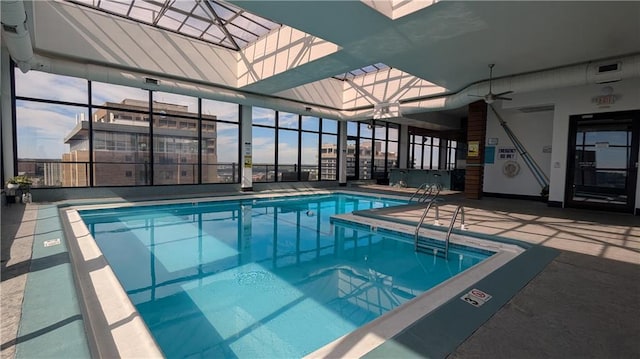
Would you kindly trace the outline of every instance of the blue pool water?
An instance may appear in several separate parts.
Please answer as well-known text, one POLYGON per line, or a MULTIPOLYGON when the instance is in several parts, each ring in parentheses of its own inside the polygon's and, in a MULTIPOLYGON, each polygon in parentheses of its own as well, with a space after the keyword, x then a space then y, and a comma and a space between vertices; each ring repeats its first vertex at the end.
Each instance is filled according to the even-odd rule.
POLYGON ((412 243, 346 226, 330 224, 329 219, 334 214, 402 204, 407 202, 341 194, 333 194, 279 199, 246 200, 80 211, 82 217, 118 278, 166 356, 172 358, 197 356, 223 358, 296 358, 301 357, 346 334, 483 260, 488 254, 454 251, 450 253, 450 260, 415 252, 412 243))

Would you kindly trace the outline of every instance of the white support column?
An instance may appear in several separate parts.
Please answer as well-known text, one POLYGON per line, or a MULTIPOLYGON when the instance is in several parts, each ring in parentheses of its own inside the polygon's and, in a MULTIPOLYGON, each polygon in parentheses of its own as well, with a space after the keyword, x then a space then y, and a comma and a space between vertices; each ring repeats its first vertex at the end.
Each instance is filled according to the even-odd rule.
POLYGON ((14 143, 13 134, 11 95, 10 76, 11 67, 10 64, 10 57, 6 47, 2 46, 0 50, 0 89, 1 127, 1 151, 2 155, 4 176, 5 180, 9 179, 15 175, 13 172, 14 166, 14 158, 13 147, 14 143))
POLYGON ((409 141, 408 125, 401 123, 399 133, 399 141, 398 146, 399 146, 398 150, 399 154, 398 153, 399 168, 403 169, 407 168, 408 159, 409 151, 408 153, 409 147, 408 145, 409 141))
POLYGON ((339 129, 339 143, 340 153, 338 153, 338 160, 339 182, 338 180, 340 186, 346 186, 347 180, 347 121, 338 121, 339 129))
POLYGON ((240 165, 241 167, 241 191, 253 191, 252 183, 253 185, 252 176, 252 162, 253 164, 252 155, 252 106, 241 105, 241 138, 242 140, 240 145, 241 153, 240 165))

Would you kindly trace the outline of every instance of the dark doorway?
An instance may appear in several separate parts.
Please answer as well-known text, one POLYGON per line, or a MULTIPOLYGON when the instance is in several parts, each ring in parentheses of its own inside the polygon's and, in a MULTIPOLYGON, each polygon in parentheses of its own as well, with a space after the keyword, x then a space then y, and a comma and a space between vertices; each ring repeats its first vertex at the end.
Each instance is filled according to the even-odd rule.
POLYGON ((565 201, 568 206, 573 207, 633 212, 635 204, 635 198, 638 158, 640 118, 640 111, 625 111, 599 114, 570 116, 570 125, 567 176, 565 201))

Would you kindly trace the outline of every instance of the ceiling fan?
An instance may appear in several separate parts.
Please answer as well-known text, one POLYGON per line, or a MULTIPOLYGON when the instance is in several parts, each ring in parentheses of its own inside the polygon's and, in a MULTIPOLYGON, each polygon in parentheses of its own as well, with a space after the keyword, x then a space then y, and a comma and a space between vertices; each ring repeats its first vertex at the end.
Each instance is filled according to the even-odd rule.
POLYGON ((471 95, 471 94, 468 96, 484 98, 485 103, 490 104, 497 100, 512 100, 512 98, 505 97, 503 96, 511 93, 514 91, 506 91, 501 93, 495 94, 492 91, 492 74, 493 68, 496 64, 489 64, 490 73, 489 86, 489 92, 485 95, 484 96, 478 95, 471 95))

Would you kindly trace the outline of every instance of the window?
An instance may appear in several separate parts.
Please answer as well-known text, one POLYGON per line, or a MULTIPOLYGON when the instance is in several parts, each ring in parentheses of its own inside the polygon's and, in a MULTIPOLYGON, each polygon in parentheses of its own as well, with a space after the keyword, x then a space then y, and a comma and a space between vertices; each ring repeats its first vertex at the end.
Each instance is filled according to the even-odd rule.
POLYGON ((296 129, 296 131, 299 127, 299 115, 290 113, 283 112, 279 112, 278 115, 278 128, 296 129))
POLYGON ((337 180, 336 173, 337 175, 337 159, 338 155, 337 146, 338 142, 337 135, 323 133, 322 136, 321 153, 322 151, 320 162, 321 160, 321 180, 337 180))
POLYGON ((410 136, 410 165, 413 164, 412 168, 423 169, 447 169, 451 170, 456 168, 457 142, 455 141, 429 136, 423 136, 412 134, 410 136))
POLYGON ((315 181, 319 180, 319 165, 319 135, 316 133, 312 133, 302 132, 302 140, 300 145, 301 151, 301 181, 315 181))
POLYGON ((202 183, 237 183, 240 177, 239 156, 240 129, 239 124, 240 109, 239 105, 224 102, 202 99, 202 120, 201 124, 202 140, 202 183))
POLYGON ((276 136, 275 121, 276 115, 276 111, 257 107, 253 107, 253 111, 252 116, 253 120, 252 135, 252 150, 253 172, 253 182, 272 182, 276 180, 275 166, 276 160, 275 156, 276 150, 276 136))

